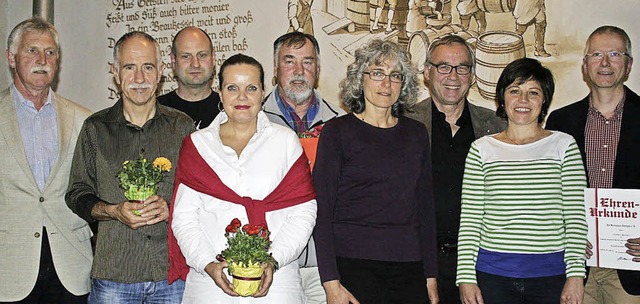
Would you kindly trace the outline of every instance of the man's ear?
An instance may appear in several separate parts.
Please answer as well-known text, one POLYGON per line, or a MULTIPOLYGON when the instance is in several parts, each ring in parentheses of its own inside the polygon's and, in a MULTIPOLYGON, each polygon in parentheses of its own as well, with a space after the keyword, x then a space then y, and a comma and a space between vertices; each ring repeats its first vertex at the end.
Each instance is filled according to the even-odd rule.
POLYGON ((15 69, 16 67, 15 58, 15 54, 12 54, 9 49, 6 49, 6 54, 8 63, 10 67, 10 68, 15 69))
POLYGON ((160 62, 159 66, 158 67, 157 83, 160 83, 161 78, 162 80, 163 72, 165 67, 164 66, 164 62, 160 62))
POLYGON ((114 77, 114 81, 115 81, 117 85, 120 85, 119 73, 119 69, 117 68, 116 63, 112 63, 110 66, 110 70, 114 77))

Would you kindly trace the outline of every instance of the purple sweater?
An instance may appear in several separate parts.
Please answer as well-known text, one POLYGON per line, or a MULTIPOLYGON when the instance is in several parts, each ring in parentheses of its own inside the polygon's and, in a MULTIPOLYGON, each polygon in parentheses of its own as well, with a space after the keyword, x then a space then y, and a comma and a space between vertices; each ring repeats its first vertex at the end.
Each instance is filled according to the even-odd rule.
POLYGON ((437 272, 436 259, 435 219, 432 189, 431 161, 427 131, 423 124, 401 116, 397 125, 391 128, 378 128, 361 121, 351 113, 334 119, 326 123, 320 138, 313 175, 317 197, 318 215, 314 234, 320 274, 322 282, 340 279, 336 263, 336 256, 348 258, 397 262, 423 261, 425 277, 435 277, 437 272))

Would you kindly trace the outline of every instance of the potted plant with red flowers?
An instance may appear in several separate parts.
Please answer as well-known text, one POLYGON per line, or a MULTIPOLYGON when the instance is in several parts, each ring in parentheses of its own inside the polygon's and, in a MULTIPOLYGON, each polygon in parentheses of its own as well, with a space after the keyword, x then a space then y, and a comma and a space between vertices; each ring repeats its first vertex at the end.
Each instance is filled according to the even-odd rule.
POLYGON ((239 219, 234 218, 225 230, 225 235, 229 246, 218 256, 218 260, 225 261, 229 264, 229 273, 233 278, 233 283, 234 289, 240 296, 249 296, 255 294, 258 290, 264 270, 261 266, 262 263, 272 263, 277 270, 279 264, 268 251, 271 244, 269 237, 270 233, 267 228, 261 225, 253 225, 245 224, 244 227, 239 219))

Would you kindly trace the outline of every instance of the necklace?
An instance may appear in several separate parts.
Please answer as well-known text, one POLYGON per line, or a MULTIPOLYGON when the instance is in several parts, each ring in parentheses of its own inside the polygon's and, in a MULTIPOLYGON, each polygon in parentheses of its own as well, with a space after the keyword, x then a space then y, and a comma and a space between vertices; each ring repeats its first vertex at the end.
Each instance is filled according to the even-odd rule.
POLYGON ((543 129, 538 130, 533 136, 530 136, 524 137, 520 139, 515 139, 509 136, 508 132, 504 130, 504 136, 500 139, 503 141, 510 144, 519 145, 524 145, 535 142, 545 137, 549 134, 549 132, 543 129))

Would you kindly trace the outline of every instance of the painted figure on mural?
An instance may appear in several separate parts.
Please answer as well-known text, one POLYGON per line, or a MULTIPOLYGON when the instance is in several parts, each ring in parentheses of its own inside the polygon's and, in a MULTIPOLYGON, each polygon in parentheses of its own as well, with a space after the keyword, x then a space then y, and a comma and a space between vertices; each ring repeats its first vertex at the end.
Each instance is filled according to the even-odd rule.
POLYGON ((515 5, 513 13, 516 23, 516 33, 523 35, 531 24, 534 24, 535 31, 534 34, 534 40, 535 44, 534 55, 538 57, 550 57, 551 55, 544 49, 544 41, 547 23, 546 21, 545 4, 544 0, 518 0, 515 5))
POLYGON ((478 30, 479 33, 485 32, 487 24, 486 19, 485 12, 479 9, 477 4, 477 0, 460 0, 456 7, 459 13, 460 17, 460 22, 462 27, 465 31, 469 29, 472 17, 475 18, 478 30))
POLYGON ((288 5, 288 11, 289 27, 288 32, 296 31, 305 33, 310 35, 314 35, 313 24, 311 13, 311 7, 313 3, 313 0, 289 0, 288 5))

